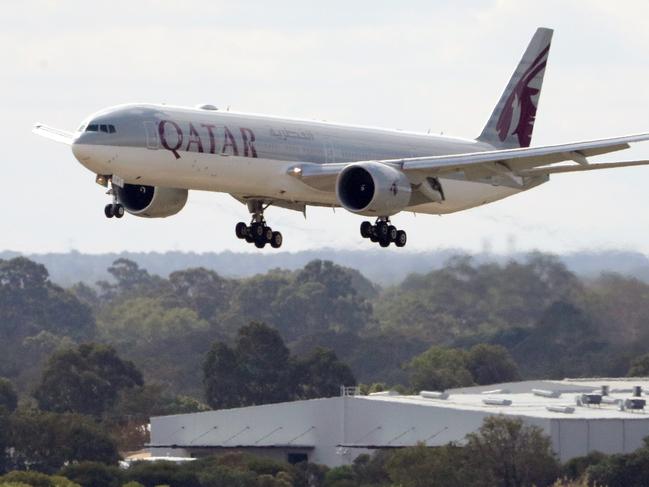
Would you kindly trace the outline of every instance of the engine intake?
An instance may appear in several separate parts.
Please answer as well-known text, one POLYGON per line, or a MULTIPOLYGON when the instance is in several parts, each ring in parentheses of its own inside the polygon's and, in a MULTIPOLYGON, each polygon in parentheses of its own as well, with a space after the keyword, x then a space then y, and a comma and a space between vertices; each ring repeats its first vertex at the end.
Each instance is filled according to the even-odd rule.
POLYGON ((407 176, 397 168, 378 162, 369 161, 351 164, 343 169, 338 176, 336 184, 336 196, 342 207, 351 212, 364 215, 375 216, 391 216, 403 210, 409 205, 412 189, 407 176))
POLYGON ((167 217, 176 214, 185 206, 188 196, 188 190, 184 189, 155 187, 143 185, 124 184, 123 187, 114 186, 117 199, 129 213, 140 217, 157 218, 167 217))

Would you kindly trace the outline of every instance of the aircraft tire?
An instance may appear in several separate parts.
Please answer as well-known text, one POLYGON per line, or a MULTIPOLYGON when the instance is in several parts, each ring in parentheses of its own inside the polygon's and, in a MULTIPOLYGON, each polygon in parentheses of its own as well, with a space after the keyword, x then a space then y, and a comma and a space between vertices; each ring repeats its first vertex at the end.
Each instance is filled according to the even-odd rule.
POLYGON ((248 229, 247 225, 243 222, 240 222, 236 224, 235 229, 235 233, 237 237, 237 238, 242 239, 246 238, 247 232, 248 234, 248 229))
POLYGON ((125 211, 124 206, 120 204, 114 204, 113 207, 113 212, 115 217, 119 219, 120 218, 124 217, 125 211))
POLYGON ((365 221, 361 223, 360 228, 360 232, 362 237, 365 238, 370 238, 372 233, 372 225, 369 221, 365 221))
POLYGON ((107 219, 108 218, 112 218, 114 216, 114 212, 113 205, 111 204, 109 204, 104 207, 104 213, 107 219))
POLYGON ((382 240, 388 236, 389 232, 388 225, 384 222, 381 221, 376 224, 376 234, 380 241, 381 240, 382 240))
POLYGON ((255 240, 254 243, 257 248, 262 249, 265 247, 266 243, 266 241, 261 239, 257 239, 259 240, 255 240))
POLYGON ((264 235, 263 235, 267 243, 271 243, 273 239, 273 233, 274 233, 270 227, 265 227, 264 230, 264 235))
POLYGON ((392 242, 396 242, 397 236, 398 231, 397 230, 393 225, 389 225, 388 228, 388 236, 390 241, 392 242))
POLYGON ((272 232, 272 238, 270 241, 271 246, 274 248, 280 248, 282 244, 283 240, 282 234, 279 232, 272 232))
POLYGON ((395 245, 398 247, 403 247, 406 245, 407 241, 407 235, 405 231, 401 230, 399 230, 398 232, 397 230, 397 235, 395 241, 395 245))
POLYGON ((380 246, 386 248, 384 247, 388 247, 390 244, 390 240, 386 238, 383 238, 379 240, 379 242, 380 246))

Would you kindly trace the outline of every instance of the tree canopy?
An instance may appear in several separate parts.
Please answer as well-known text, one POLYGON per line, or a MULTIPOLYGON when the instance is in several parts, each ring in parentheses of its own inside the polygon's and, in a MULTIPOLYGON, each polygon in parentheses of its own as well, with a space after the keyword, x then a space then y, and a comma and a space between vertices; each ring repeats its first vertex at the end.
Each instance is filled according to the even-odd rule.
POLYGON ((121 390, 143 385, 142 376, 133 363, 119 358, 115 350, 109 346, 94 344, 83 344, 75 348, 71 348, 55 353, 48 362, 43 372, 41 381, 33 394, 42 410, 57 412, 70 412, 100 416, 115 403, 121 390))

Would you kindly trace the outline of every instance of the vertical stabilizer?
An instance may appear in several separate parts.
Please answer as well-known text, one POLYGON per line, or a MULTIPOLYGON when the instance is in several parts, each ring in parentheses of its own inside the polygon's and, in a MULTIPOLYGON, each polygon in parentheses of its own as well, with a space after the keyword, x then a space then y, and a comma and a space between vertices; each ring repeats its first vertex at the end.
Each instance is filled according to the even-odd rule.
POLYGON ((478 140, 488 143, 499 148, 517 148, 530 146, 535 120, 553 33, 552 29, 538 28, 508 84, 478 140))

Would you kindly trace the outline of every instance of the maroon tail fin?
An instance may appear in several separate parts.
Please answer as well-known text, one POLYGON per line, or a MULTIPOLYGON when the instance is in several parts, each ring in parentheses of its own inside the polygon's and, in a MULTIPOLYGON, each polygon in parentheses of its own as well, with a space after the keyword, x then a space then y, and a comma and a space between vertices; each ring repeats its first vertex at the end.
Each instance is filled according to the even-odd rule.
POLYGON ((538 28, 511 79, 478 140, 492 145, 499 148, 509 148, 530 147, 534 125, 553 33, 552 29, 538 28))

